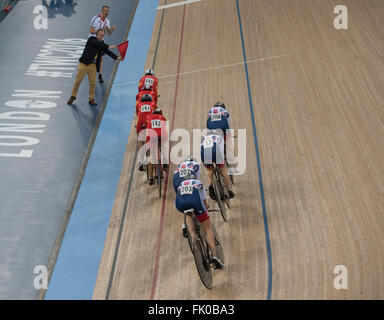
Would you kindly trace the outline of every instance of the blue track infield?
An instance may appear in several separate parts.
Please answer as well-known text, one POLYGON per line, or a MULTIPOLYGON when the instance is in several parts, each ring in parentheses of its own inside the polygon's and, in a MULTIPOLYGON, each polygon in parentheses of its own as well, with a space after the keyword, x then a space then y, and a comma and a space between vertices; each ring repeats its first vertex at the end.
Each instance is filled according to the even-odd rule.
POLYGON ((84 177, 66 232, 55 268, 46 295, 45 299, 91 299, 102 254, 113 204, 123 163, 124 155, 134 113, 135 99, 137 91, 137 83, 143 72, 155 20, 158 1, 148 0, 140 0, 128 38, 129 44, 126 60, 120 63, 114 83, 130 82, 130 85, 113 87, 106 108, 86 170, 84 177))

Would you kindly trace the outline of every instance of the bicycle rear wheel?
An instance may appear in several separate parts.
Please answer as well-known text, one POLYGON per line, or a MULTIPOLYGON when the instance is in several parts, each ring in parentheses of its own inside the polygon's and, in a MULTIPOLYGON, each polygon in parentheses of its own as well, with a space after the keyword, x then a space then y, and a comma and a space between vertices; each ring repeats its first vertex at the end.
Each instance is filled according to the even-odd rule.
POLYGON ((212 289, 213 283, 212 276, 212 272, 210 266, 210 264, 205 254, 204 255, 205 249, 205 247, 200 238, 200 237, 197 238, 195 247, 193 251, 193 254, 195 262, 196 267, 200 278, 202 282, 207 289, 212 289))
MULTIPOLYGON (((187 229, 189 247, 194 258, 195 263, 200 279, 205 287, 210 290, 213 286, 212 273, 210 266, 210 263, 207 256, 204 252, 207 252, 206 247, 207 246, 202 243, 206 243, 204 232, 200 231, 197 233, 195 246, 193 249, 193 244, 191 236, 189 230, 187 229)), ((186 215, 183 222, 186 224, 186 215)), ((194 222, 197 223, 199 222, 194 222)))
POLYGON ((224 199, 225 199, 223 186, 220 182, 220 175, 216 168, 215 170, 213 184, 214 190, 215 192, 216 200, 218 203, 221 214, 224 221, 227 222, 227 215, 226 208, 224 203, 224 199))

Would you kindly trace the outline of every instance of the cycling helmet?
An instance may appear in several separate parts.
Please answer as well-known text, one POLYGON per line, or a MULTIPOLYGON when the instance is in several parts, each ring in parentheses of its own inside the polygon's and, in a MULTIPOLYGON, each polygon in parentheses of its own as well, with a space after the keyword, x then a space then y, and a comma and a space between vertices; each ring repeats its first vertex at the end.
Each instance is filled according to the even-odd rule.
POLYGON ((155 109, 152 113, 153 114, 161 114, 162 115, 163 114, 161 109, 159 108, 155 109))
POLYGON ((141 98, 141 102, 152 102, 152 96, 149 94, 143 94, 141 98))
POLYGON ((195 158, 191 155, 190 155, 182 162, 188 161, 192 161, 197 162, 197 159, 195 158))
POLYGON ((224 103, 223 103, 219 101, 215 103, 213 107, 221 107, 225 109, 226 108, 224 103))
POLYGON ((145 71, 145 75, 150 75, 154 76, 155 74, 153 69, 148 69, 145 71))
POLYGON ((209 129, 206 134, 206 136, 213 135, 223 136, 223 133, 221 129, 209 129))
POLYGON ((196 179, 196 175, 194 174, 193 173, 190 169, 187 174, 184 176, 184 180, 196 179))

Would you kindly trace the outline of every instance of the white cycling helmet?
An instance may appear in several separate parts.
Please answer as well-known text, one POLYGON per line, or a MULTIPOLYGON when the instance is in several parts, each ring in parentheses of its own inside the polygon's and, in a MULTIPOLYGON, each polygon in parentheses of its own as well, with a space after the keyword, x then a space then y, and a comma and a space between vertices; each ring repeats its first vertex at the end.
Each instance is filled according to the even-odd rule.
POLYGON ((148 69, 145 71, 145 75, 153 75, 154 77, 155 74, 153 69, 148 69))
POLYGON ((223 133, 221 129, 209 129, 206 134, 206 136, 213 135, 217 135, 222 137, 223 135, 223 133))
POLYGON ((188 170, 188 173, 184 176, 184 180, 196 179, 196 175, 190 170, 188 170))

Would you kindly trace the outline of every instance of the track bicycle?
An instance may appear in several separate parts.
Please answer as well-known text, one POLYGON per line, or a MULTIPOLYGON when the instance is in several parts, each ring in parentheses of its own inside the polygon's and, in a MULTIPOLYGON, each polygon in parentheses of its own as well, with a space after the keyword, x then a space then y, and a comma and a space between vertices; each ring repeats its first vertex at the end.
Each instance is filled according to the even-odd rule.
MULTIPOLYGON (((206 288, 211 289, 213 285, 212 276, 212 272, 211 251, 209 248, 204 231, 199 221, 194 213, 194 209, 184 210, 184 223, 187 227, 186 217, 188 214, 192 219, 194 225, 195 231, 196 236, 194 240, 192 238, 188 228, 187 229, 189 247, 194 257, 196 267, 200 278, 206 288)), ((216 255, 224 264, 224 256, 222 246, 218 235, 214 225, 210 221, 210 225, 214 234, 216 250, 216 255)))

